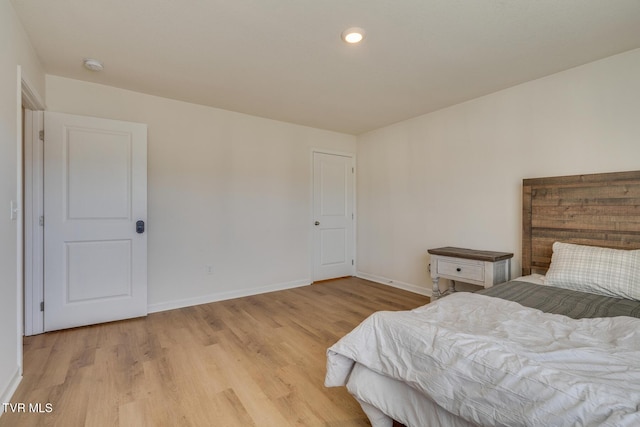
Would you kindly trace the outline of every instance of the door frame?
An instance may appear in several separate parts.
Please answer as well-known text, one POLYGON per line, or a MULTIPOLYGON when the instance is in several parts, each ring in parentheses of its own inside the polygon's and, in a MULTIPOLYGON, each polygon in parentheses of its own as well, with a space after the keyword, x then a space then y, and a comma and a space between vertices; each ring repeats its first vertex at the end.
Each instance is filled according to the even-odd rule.
POLYGON ((26 110, 25 115, 24 156, 25 154, 24 171, 25 205, 24 218, 25 254, 24 267, 24 335, 27 336, 39 334, 44 332, 44 314, 41 305, 44 301, 44 229, 43 225, 44 212, 43 199, 44 183, 43 177, 44 165, 44 151, 43 142, 40 138, 40 132, 44 130, 44 111, 38 111, 26 110))
POLYGON ((19 226, 18 265, 20 274, 18 287, 19 291, 19 336, 36 334, 44 332, 44 317, 40 309, 40 301, 43 301, 42 273, 43 269, 42 254, 39 262, 34 259, 33 254, 34 246, 42 247, 44 242, 42 228, 39 224, 39 216, 33 221, 34 198, 37 191, 42 192, 43 188, 42 174, 43 170, 43 161, 41 156, 39 162, 34 163, 33 152, 33 136, 38 141, 39 131, 43 129, 42 111, 46 109, 46 105, 34 86, 22 72, 21 67, 18 67, 20 94, 19 112, 18 116, 21 124, 18 145, 19 160, 18 189, 20 197, 19 204, 24 208, 24 215, 18 215, 24 220, 19 226), (27 126, 27 112, 22 119, 22 107, 35 112, 40 111, 39 128, 35 129, 33 121, 27 126), (39 284, 33 282, 33 276, 40 277, 39 284), (34 182, 34 173, 39 174, 40 178, 34 182), (24 127, 24 135, 21 133, 24 127))
POLYGON ((312 148, 310 155, 310 203, 309 234, 310 238, 309 249, 310 260, 309 263, 311 283, 315 282, 315 266, 314 261, 317 248, 315 243, 314 232, 315 226, 313 225, 315 220, 314 192, 315 190, 314 159, 315 153, 333 155, 351 158, 351 164, 353 172, 352 189, 353 198, 352 202, 354 219, 351 236, 353 252, 352 254, 354 262, 351 269, 351 275, 355 277, 357 270, 357 241, 356 237, 357 223, 357 196, 356 191, 357 187, 356 182, 356 153, 339 151, 317 148, 312 148))

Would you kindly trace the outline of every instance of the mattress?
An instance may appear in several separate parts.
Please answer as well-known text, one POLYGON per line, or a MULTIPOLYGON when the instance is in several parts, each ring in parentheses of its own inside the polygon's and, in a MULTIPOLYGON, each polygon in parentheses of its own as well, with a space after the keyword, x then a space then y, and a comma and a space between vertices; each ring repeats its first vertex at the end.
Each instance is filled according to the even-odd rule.
POLYGON ((347 384, 347 390, 355 397, 370 420, 372 427, 392 427, 393 419, 407 426, 452 427, 474 427, 471 423, 451 413, 440 407, 431 399, 405 383, 377 373, 360 364, 356 363, 347 384))

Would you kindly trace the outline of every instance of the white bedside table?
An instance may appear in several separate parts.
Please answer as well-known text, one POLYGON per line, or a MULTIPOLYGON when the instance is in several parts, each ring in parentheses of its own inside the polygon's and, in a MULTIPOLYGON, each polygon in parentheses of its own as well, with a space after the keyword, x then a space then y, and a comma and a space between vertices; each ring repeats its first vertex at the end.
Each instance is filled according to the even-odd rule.
POLYGON ((433 288, 432 299, 437 299, 444 295, 455 291, 455 280, 482 286, 487 288, 510 280, 511 267, 510 262, 514 253, 498 252, 451 247, 443 247, 427 250, 431 256, 430 271, 433 282, 433 288), (438 284, 440 278, 450 279, 452 283, 448 290, 441 294, 438 284))

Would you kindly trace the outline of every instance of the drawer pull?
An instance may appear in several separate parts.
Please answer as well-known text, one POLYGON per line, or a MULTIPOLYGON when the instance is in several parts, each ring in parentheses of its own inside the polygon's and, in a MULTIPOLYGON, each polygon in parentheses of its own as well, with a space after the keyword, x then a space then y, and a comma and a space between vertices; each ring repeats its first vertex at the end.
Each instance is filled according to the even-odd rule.
POLYGON ((458 272, 461 272, 463 270, 461 269, 463 268, 460 267, 456 268, 457 273, 458 272))

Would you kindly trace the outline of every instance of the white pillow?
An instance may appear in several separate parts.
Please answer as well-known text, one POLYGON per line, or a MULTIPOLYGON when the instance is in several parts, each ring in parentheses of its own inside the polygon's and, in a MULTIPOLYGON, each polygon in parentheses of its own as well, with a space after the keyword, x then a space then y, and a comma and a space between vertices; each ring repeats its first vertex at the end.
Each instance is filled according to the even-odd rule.
POLYGON ((636 300, 640 300, 640 250, 622 250, 555 242, 550 267, 545 277, 545 283, 551 286, 609 296, 636 300))

